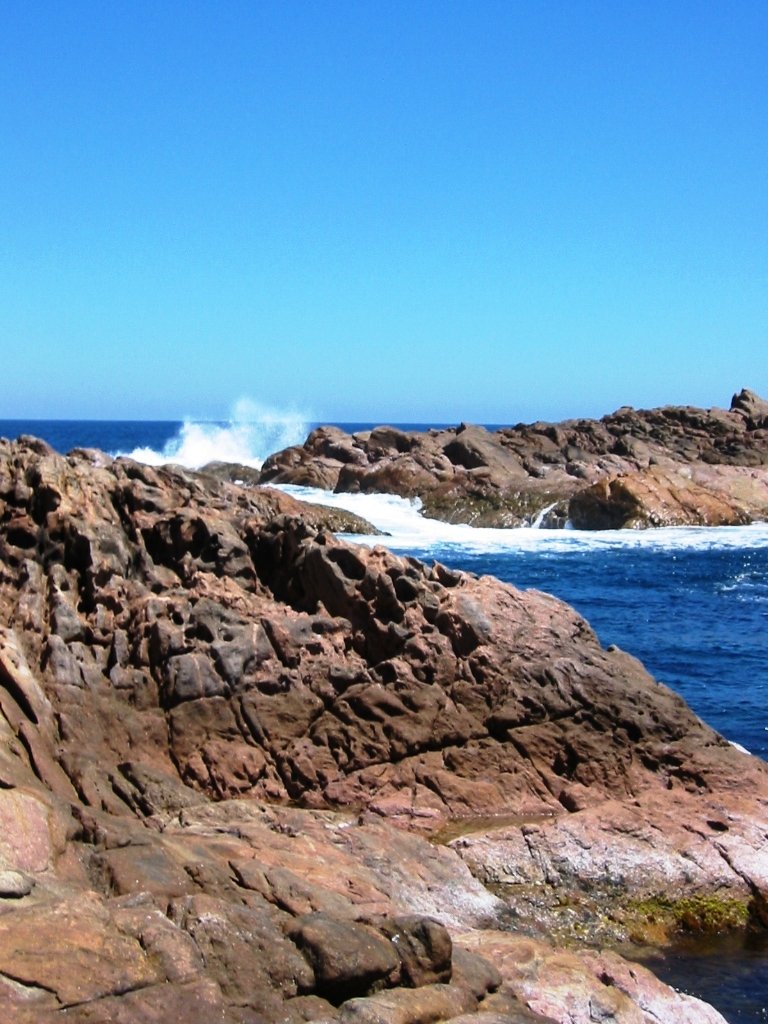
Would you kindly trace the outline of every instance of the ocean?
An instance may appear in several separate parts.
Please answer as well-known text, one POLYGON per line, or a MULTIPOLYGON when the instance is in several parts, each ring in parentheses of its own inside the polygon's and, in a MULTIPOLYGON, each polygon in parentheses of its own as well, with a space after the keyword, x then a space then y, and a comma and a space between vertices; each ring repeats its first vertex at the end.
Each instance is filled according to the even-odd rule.
MULTIPOLYGON (((285 487, 297 496, 356 511, 387 533, 387 537, 349 538, 355 542, 384 543, 395 551, 481 574, 488 573, 519 587, 543 589, 569 602, 587 618, 604 644, 616 644, 640 658, 652 674, 680 693, 701 717, 731 741, 768 761, 768 523, 736 528, 680 528, 645 531, 592 532, 536 529, 497 530, 445 525, 419 516, 418 503, 384 495, 336 495, 305 488, 285 487)), ((94 447, 154 464, 170 461, 193 468, 215 459, 258 466, 271 451, 303 441, 312 426, 297 417, 278 417, 266 422, 0 421, 0 436, 12 438, 24 432, 41 437, 62 453, 76 447, 94 447)), ((768 1021, 768 945, 754 938, 734 949, 733 944, 678 950, 653 962, 654 971, 678 987, 696 993, 716 1005, 730 1023, 768 1021)), ((374 424, 337 424, 345 429, 363 429, 374 424)))

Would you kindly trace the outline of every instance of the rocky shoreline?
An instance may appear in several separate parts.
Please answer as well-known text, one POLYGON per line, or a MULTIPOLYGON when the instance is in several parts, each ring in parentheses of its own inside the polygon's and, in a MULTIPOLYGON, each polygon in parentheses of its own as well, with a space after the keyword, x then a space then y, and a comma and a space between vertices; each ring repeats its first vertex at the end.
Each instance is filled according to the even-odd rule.
POLYGON ((352 435, 332 426, 314 430, 303 444, 275 453, 265 462, 258 480, 262 483, 290 483, 342 492, 383 492, 422 500, 423 515, 448 522, 501 528, 536 524, 557 529, 569 521, 577 530, 688 525, 739 525, 768 518, 768 402, 746 389, 733 396, 729 410, 668 407, 647 411, 625 407, 599 420, 569 420, 556 424, 536 422, 492 431, 473 425, 417 433, 382 427, 352 435))
MULTIPOLYGON (((28 1024, 183 1020, 227 1024, 335 1019, 346 1024, 515 1024, 519 1022, 723 1022, 715 1009, 666 987, 644 968, 578 938, 606 944, 636 937, 663 941, 674 928, 768 927, 768 768, 727 743, 625 652, 601 646, 586 621, 553 597, 335 540, 335 524, 275 491, 172 468, 155 469, 88 450, 61 456, 30 438, 0 443, 0 1002, 6 1018, 28 1024)), ((761 482, 766 464, 743 462, 760 454, 766 428, 755 398, 722 415, 743 424, 742 462, 719 464, 761 482)))

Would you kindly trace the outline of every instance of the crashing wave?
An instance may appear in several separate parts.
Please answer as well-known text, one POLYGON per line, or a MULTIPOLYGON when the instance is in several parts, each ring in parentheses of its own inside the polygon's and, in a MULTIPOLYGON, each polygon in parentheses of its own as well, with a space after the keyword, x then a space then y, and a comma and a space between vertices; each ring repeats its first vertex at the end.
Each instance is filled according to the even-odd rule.
POLYGON ((258 469, 270 454, 285 447, 302 443, 308 432, 308 418, 304 413, 272 409, 244 398, 237 403, 229 421, 212 422, 185 420, 177 433, 159 450, 147 447, 139 447, 130 451, 114 453, 154 466, 172 463, 196 470, 210 462, 236 463, 258 469))

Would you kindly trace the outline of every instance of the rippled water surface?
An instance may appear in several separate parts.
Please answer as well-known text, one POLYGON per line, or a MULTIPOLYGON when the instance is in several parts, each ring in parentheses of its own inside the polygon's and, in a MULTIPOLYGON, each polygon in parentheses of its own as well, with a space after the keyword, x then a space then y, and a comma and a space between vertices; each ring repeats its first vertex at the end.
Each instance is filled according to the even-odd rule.
POLYGON ((746 938, 739 936, 718 938, 685 945, 663 956, 654 957, 643 962, 659 977, 680 991, 695 995, 715 1005, 731 1024, 755 1024, 768 1021, 768 937, 754 935, 746 938))

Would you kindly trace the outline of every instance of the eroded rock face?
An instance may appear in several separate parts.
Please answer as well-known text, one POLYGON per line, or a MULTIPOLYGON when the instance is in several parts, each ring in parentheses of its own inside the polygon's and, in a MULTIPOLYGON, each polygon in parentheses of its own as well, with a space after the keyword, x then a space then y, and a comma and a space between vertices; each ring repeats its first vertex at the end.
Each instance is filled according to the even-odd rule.
POLYGON ((731 525, 767 517, 768 506, 768 402, 745 390, 734 396, 729 410, 671 407, 639 411, 625 407, 602 419, 519 425, 490 432, 481 427, 463 424, 456 428, 406 433, 387 426, 352 436, 329 426, 314 431, 303 444, 272 455, 263 465, 260 481, 304 484, 344 492, 383 492, 422 499, 424 515, 446 521, 505 527, 531 523, 540 518, 545 526, 562 526, 569 517, 577 528, 596 529, 666 525, 731 525))
POLYGON ((466 947, 481 952, 496 963, 507 986, 520 1000, 547 1019, 567 1021, 571 1024, 590 1024, 597 1020, 624 1020, 628 1022, 673 1021, 677 1024, 701 1024, 723 1020, 719 1013, 663 985, 641 966, 627 963, 615 954, 608 952, 555 952, 548 946, 534 940, 490 931, 460 936, 466 947))
MULTIPOLYGON (((62 458, 37 441, 0 444, 0 999, 12 1019, 31 1022, 167 1020, 240 1022, 318 1019, 383 1020, 407 1024, 490 1013, 503 1020, 582 1020, 596 997, 591 980, 575 1002, 554 979, 546 1006, 462 934, 526 924, 513 898, 494 897, 483 883, 614 894, 618 878, 628 891, 727 892, 757 917, 766 915, 766 773, 763 764, 731 748, 625 653, 602 649, 586 623, 556 599, 392 555, 344 545, 297 516, 280 496, 170 469, 158 470, 84 451, 62 458), (465 817, 473 833, 450 846, 431 843, 419 833, 465 817), (505 828, 476 830, 483 815, 505 828)), ((603 970, 595 982, 617 1021, 657 1020, 603 970)), ((543 955, 535 986, 540 995, 561 967, 543 955)), ((692 1000, 689 1020, 716 1020, 692 1000)), ((568 969, 594 979, 595 970, 583 959, 568 969)))
POLYGON ((608 529, 674 526, 735 526, 750 523, 755 512, 761 518, 765 515, 768 478, 765 474, 741 467, 706 466, 693 468, 687 466, 679 468, 650 468, 646 471, 608 477, 575 494, 569 504, 569 518, 576 529, 608 529))

